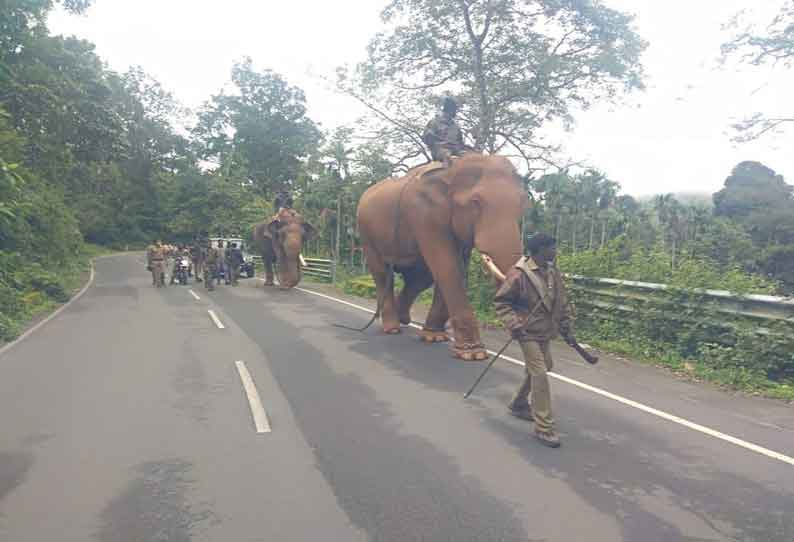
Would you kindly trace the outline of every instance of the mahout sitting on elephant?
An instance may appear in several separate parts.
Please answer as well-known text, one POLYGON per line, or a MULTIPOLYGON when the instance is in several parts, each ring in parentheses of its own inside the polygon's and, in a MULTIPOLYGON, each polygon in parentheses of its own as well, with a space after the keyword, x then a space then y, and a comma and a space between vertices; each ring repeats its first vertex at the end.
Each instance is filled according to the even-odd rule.
POLYGON ((514 168, 507 158, 467 152, 446 167, 433 163, 410 170, 404 177, 386 179, 369 188, 363 195, 358 206, 358 223, 364 252, 369 270, 375 279, 383 328, 386 333, 399 333, 401 324, 411 323, 410 308, 419 294, 435 283, 433 302, 422 333, 422 338, 428 342, 448 340, 444 325, 450 320, 454 334, 453 355, 465 360, 481 360, 487 358, 474 312, 466 295, 465 276, 471 250, 476 247, 490 265, 489 269, 498 281, 522 255, 519 221, 528 204, 526 192, 514 168), (401 273, 406 285, 395 299, 391 272, 401 273))
POLYGON ((271 219, 255 225, 253 233, 254 247, 261 256, 265 269, 265 286, 270 286, 274 284, 274 265, 277 265, 279 284, 285 288, 292 288, 298 285, 301 279, 301 253, 303 244, 313 236, 315 232, 314 228, 306 222, 301 214, 293 209, 285 208, 280 208, 277 214, 271 219))

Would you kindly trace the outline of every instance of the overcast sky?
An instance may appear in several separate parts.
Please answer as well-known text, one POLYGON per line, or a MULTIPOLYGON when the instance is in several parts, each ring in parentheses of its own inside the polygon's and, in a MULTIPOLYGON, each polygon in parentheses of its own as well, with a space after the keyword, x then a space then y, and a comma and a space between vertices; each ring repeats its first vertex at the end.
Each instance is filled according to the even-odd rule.
MULTIPOLYGON (((663 192, 712 192, 718 189, 734 165, 743 160, 759 160, 794 182, 794 154, 790 144, 794 131, 748 144, 734 145, 730 140, 730 121, 756 111, 791 114, 794 109, 794 70, 763 68, 720 69, 717 65, 720 44, 726 37, 720 26, 740 9, 750 9, 753 16, 768 20, 783 0, 604 0, 607 5, 636 15, 637 30, 650 45, 644 57, 648 89, 629 98, 620 107, 596 107, 577 116, 577 124, 570 133, 553 133, 571 158, 586 160, 622 184, 624 191, 637 196, 663 192)), ((347 99, 328 91, 316 74, 331 74, 336 66, 361 60, 370 37, 381 27, 378 16, 384 0, 283 0, 98 0, 84 17, 55 12, 50 18, 50 31, 85 38, 96 44, 98 53, 110 67, 119 71, 138 64, 164 84, 187 106, 197 107, 228 82, 232 63, 248 54, 258 68, 271 68, 306 91, 310 116, 327 128, 354 120, 362 111, 347 99)))

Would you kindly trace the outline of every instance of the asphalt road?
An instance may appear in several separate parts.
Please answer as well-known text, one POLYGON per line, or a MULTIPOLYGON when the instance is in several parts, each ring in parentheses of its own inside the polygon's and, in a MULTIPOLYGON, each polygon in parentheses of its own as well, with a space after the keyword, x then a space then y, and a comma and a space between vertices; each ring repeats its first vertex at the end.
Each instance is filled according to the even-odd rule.
MULTIPOLYGON (((285 541, 300 540, 469 541, 794 541, 794 465, 561 380, 552 381, 553 403, 564 447, 548 450, 530 437, 531 424, 506 415, 505 405, 521 376, 521 367, 499 362, 469 401, 461 398, 484 365, 451 359, 444 345, 421 345, 410 328, 400 336, 382 336, 374 327, 363 335, 332 327, 332 323, 364 324, 370 315, 352 307, 302 291, 265 290, 252 279, 208 293, 199 285, 153 289, 138 254, 98 259, 94 284, 64 312, 0 357, 0 542, 285 541), (258 433, 237 364, 242 361, 252 377, 272 431, 258 433), (212 310, 224 328, 219 328, 207 310, 212 310)), ((555 373, 655 408, 766 449, 794 457, 794 409, 774 402, 733 396, 675 380, 652 369, 605 358, 596 368, 583 365, 562 347, 556 348, 555 373)), ((500 347, 501 335, 488 336, 490 348, 500 347)))

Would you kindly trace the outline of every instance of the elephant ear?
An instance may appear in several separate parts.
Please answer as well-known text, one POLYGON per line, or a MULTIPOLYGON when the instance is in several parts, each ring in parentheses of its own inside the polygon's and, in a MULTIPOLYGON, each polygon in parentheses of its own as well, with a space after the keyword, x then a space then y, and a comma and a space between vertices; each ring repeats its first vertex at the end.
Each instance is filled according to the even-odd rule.
POLYGON ((278 219, 274 219, 267 225, 267 229, 271 236, 275 238, 276 237, 281 226, 281 224, 279 220, 278 219))
POLYGON ((304 241, 311 240, 316 234, 316 230, 311 224, 307 223, 302 223, 304 241))

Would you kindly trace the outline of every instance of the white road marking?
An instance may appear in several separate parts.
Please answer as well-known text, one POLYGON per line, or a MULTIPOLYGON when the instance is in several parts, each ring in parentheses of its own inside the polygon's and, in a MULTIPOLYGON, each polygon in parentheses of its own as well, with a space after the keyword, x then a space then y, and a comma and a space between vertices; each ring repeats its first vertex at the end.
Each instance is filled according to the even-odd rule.
POLYGON ((213 310, 209 309, 207 311, 215 324, 219 329, 225 329, 225 327, 213 310))
MULTIPOLYGON (((765 456, 794 466, 794 458, 721 432, 666 412, 615 394, 599 388, 553 372, 548 372, 549 376, 606 398, 610 399, 668 421, 672 422, 717 439, 727 442, 765 456)), ((302 288, 295 288, 300 291, 330 300, 373 314, 374 310, 320 293, 302 288)), ((519 366, 525 366, 524 362, 502 354, 502 359, 519 366)), ((419 325, 412 323, 410 327, 421 329, 419 325)), ((496 352, 488 350, 489 355, 495 355, 496 352)))
POLYGON ((244 362, 242 361, 236 361, 235 363, 248 400, 253 419, 257 433, 267 433, 271 432, 271 427, 266 413, 264 409, 259 395, 252 378, 244 362))
POLYGON ((193 296, 195 300, 200 300, 201 298, 191 289, 189 289, 189 293, 193 296))

